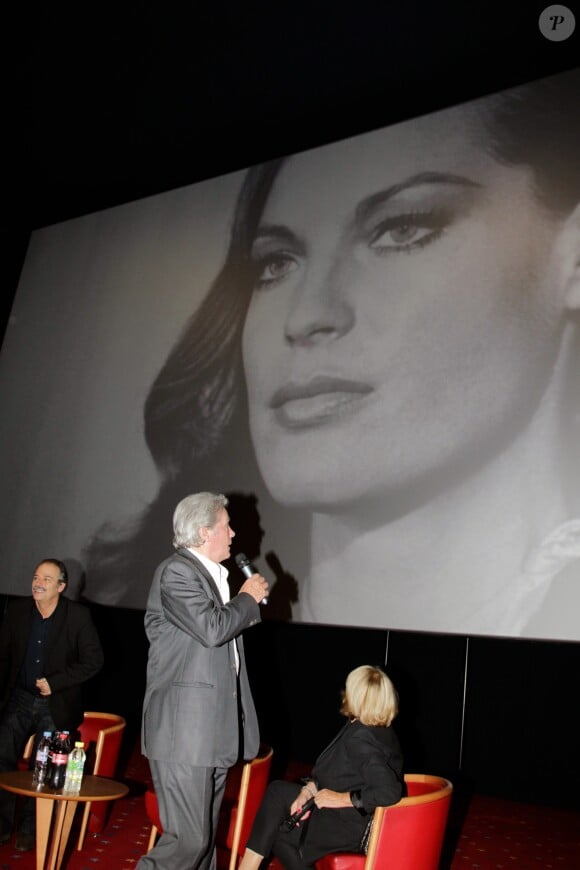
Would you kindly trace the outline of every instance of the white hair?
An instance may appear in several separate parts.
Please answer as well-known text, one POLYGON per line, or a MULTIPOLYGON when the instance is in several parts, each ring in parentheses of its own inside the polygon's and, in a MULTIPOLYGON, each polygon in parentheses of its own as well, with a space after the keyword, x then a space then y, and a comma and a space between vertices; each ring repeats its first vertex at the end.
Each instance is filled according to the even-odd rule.
POLYGON ((184 547, 196 547, 202 544, 199 532, 199 528, 212 528, 217 521, 218 513, 227 506, 228 500, 225 495, 206 492, 200 492, 186 497, 180 501, 175 509, 173 517, 173 544, 175 548, 184 547))

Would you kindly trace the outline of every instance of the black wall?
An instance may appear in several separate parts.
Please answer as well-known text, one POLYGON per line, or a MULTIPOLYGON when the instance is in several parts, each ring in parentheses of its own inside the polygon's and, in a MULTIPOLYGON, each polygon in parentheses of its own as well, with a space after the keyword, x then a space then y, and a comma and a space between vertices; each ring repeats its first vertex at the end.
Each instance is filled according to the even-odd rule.
MULTIPOLYGON (((526 802, 580 809, 577 786, 580 770, 577 733, 580 711, 577 675, 580 670, 580 644, 521 640, 508 640, 320 626, 265 621, 244 634, 249 673, 260 720, 262 739, 275 748, 274 774, 281 774, 289 760, 311 763, 340 726, 340 693, 349 670, 363 663, 384 666, 398 688, 401 710, 395 725, 404 749, 407 771, 444 775, 454 782, 459 798, 480 793, 526 802)), ((107 664, 87 688, 86 707, 120 713, 128 719, 128 744, 139 737, 147 651, 142 611, 91 607, 105 650, 107 664)))

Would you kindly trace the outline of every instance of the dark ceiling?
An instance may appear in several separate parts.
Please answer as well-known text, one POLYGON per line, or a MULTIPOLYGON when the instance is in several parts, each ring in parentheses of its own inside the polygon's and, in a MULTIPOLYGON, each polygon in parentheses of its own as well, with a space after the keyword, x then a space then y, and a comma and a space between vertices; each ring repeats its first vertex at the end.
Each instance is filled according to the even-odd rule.
POLYGON ((207 3, 150 5, 122 2, 108 10, 106 4, 34 7, 27 4, 4 15, 4 125, 2 246, 4 297, 10 301, 31 229, 239 168, 266 159, 351 135, 577 65, 580 61, 580 9, 578 30, 565 42, 549 42, 538 30, 538 16, 547 4, 527 0, 480 3, 419 0, 333 3, 311 0, 310 4, 235 0, 207 3))

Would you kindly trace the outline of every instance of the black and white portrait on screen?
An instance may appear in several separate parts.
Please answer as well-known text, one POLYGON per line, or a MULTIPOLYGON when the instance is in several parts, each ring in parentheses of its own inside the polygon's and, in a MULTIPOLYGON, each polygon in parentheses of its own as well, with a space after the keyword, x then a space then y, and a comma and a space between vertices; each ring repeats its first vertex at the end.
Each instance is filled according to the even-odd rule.
MULTIPOLYGON (((299 585, 291 618, 308 622, 458 633, 580 639, 580 489, 578 460, 580 399, 578 343, 580 289, 580 74, 574 71, 237 173, 43 231, 27 262, 3 359, 2 401, 21 423, 16 460, 6 469, 17 501, 3 506, 9 541, 26 534, 29 504, 61 552, 64 544, 86 570, 86 598, 106 604, 143 608, 151 568, 167 550, 169 505, 192 490, 225 488, 256 497, 264 534, 262 554, 271 551, 299 585), (34 503, 52 476, 62 482, 58 506, 34 503), (50 294, 50 278, 63 297, 57 312, 50 294), (27 304, 35 314, 32 323, 18 321, 27 304), (22 356, 15 384, 10 365, 22 356)), ((18 553, 7 553, 10 582, 18 575, 18 553)), ((16 438, 5 418, 3 432, 16 438)))

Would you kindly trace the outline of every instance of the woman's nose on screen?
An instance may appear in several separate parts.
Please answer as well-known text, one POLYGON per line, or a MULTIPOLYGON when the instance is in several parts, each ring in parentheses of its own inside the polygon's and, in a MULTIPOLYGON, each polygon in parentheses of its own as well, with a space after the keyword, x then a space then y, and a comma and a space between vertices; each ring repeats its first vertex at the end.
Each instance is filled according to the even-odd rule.
POLYGON ((284 329, 285 339, 289 345, 305 346, 338 339, 351 330, 355 322, 354 310, 347 297, 347 277, 338 264, 324 270, 309 266, 305 270, 302 280, 295 288, 289 300, 284 329))

